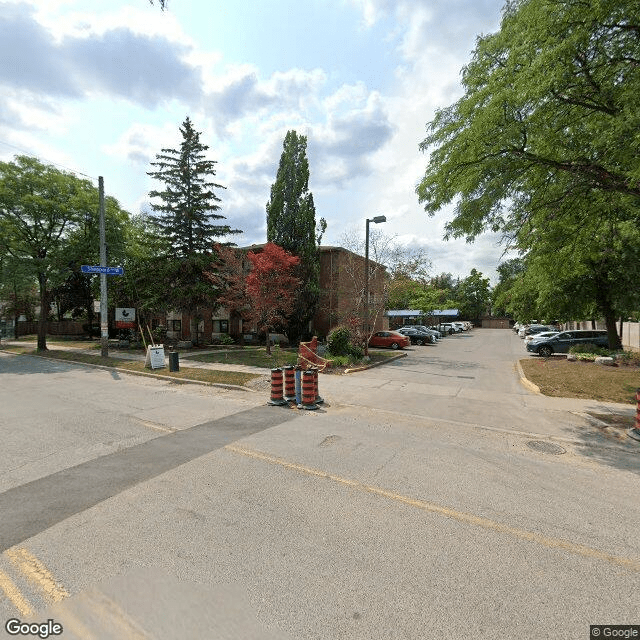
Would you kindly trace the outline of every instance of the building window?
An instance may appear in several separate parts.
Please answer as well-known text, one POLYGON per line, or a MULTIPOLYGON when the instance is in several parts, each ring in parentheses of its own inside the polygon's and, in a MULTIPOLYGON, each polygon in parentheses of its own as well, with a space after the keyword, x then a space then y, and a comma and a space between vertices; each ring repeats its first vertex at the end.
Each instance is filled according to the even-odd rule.
POLYGON ((181 320, 172 320, 171 323, 171 327, 172 331, 176 332, 180 332, 181 330, 181 320))
POLYGON ((223 320, 213 320, 213 333, 229 333, 229 321, 225 319, 223 320))

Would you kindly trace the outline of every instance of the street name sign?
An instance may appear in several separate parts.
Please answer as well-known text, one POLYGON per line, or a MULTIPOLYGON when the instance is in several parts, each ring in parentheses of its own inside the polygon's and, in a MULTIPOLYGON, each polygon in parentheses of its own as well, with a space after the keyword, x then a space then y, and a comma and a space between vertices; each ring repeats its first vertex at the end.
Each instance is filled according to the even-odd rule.
POLYGON ((97 273, 109 275, 124 275, 124 268, 122 267, 93 266, 86 265, 81 265, 81 273, 93 274, 97 273))

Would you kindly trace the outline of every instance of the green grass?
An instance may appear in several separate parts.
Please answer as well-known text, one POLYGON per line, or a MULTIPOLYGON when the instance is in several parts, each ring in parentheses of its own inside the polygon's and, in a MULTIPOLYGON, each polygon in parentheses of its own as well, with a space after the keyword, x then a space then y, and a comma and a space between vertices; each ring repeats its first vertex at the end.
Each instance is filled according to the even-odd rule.
POLYGON ((15 348, 9 350, 20 353, 55 359, 109 367, 132 372, 166 376, 177 379, 192 380, 210 383, 226 384, 243 386, 247 383, 262 376, 250 373, 183 367, 181 364, 178 372, 170 372, 168 368, 152 370, 144 367, 144 363, 140 361, 132 361, 109 357, 104 359, 99 355, 92 355, 71 351, 66 351, 51 349, 43 352, 27 349, 15 348))
POLYGON ((640 385, 640 368, 632 366, 622 366, 616 367, 604 366, 585 361, 568 361, 564 358, 531 358, 519 361, 527 378, 539 387, 544 395, 556 397, 569 397, 630 404, 635 404, 635 394, 640 385))
POLYGON ((298 354, 297 350, 281 349, 272 348, 272 355, 266 354, 266 350, 263 346, 262 348, 255 348, 224 350, 219 353, 197 354, 189 353, 187 357, 191 360, 208 363, 237 364, 265 368, 273 368, 288 365, 293 365, 297 364, 298 354))

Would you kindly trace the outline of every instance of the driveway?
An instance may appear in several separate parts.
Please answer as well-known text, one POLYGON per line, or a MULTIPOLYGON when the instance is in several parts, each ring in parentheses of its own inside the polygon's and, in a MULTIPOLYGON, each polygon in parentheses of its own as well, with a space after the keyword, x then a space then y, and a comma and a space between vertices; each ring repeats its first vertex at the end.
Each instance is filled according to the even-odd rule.
POLYGON ((15 617, 63 623, 66 638, 160 638, 263 637, 238 626, 254 613, 260 626, 299 640, 419 640, 474 637, 485 640, 587 638, 590 624, 637 624, 637 589, 640 567, 639 457, 605 442, 588 441, 582 417, 570 412, 579 406, 540 397, 520 386, 514 366, 522 343, 508 331, 478 331, 448 338, 436 346, 416 347, 396 363, 349 376, 320 376, 320 391, 327 403, 316 412, 266 406, 267 395, 183 385, 33 358, 0 355, 0 435, 6 447, 0 461, 0 605, 0 622, 15 617), (236 633, 213 633, 230 616, 236 633))
MULTIPOLYGON (((573 440, 600 438, 585 412, 605 413, 612 411, 632 414, 636 408, 625 405, 567 398, 550 398, 534 393, 521 383, 517 367, 518 360, 529 357, 520 338, 513 331, 497 329, 476 329, 447 337, 435 345, 413 346, 405 349, 406 356, 389 364, 341 377, 327 375, 320 377, 321 393, 340 405, 365 407, 444 422, 497 430, 518 431, 573 440)), ((629 447, 637 446, 630 442, 629 447)))

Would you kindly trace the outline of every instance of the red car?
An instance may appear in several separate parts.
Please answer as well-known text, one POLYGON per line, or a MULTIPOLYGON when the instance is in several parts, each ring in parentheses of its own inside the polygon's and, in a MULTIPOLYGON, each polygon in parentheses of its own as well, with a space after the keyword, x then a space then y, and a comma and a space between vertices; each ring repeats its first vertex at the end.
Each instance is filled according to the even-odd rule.
POLYGON ((393 349, 397 349, 406 347, 410 345, 410 339, 406 336, 394 331, 378 331, 369 339, 369 347, 389 347, 393 349))

